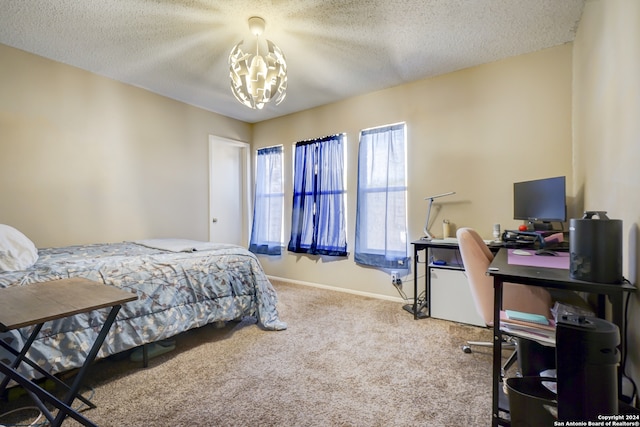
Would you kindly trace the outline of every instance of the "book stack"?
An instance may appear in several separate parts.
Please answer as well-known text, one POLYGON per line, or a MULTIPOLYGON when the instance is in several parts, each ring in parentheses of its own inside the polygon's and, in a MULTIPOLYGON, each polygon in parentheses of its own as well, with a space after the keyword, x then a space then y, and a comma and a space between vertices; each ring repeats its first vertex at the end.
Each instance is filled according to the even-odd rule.
POLYGON ((555 321, 542 315, 516 311, 514 310, 501 311, 500 326, 501 331, 509 335, 533 340, 547 346, 555 346, 555 321))

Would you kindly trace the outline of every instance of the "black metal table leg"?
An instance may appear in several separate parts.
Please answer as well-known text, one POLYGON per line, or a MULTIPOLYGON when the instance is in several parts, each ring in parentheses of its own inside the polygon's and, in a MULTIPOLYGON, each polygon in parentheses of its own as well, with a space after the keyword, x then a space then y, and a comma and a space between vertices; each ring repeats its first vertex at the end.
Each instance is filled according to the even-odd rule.
POLYGON ((45 406, 44 402, 50 403, 59 409, 59 414, 63 413, 79 422, 83 425, 89 427, 96 427, 98 426, 80 414, 72 408, 47 391, 43 389, 33 382, 3 362, 0 362, 0 371, 8 378, 14 381, 24 387, 42 412, 52 425, 56 427, 60 426, 61 421, 56 424, 53 415, 45 406))
MULTIPOLYGON (((111 309, 108 316, 87 356, 83 365, 74 380, 70 388, 64 401, 66 405, 70 406, 78 394, 81 385, 85 375, 89 367, 93 362, 105 339, 122 305, 114 305, 111 309)), ((59 426, 67 415, 64 411, 60 410, 56 418, 52 424, 55 427, 59 426)))
MULTIPOLYGON (((24 355, 19 357, 20 353, 26 353, 24 347, 22 352, 19 352, 5 342, 0 339, 0 346, 4 347, 7 351, 20 358, 21 362, 26 363, 36 370, 45 377, 64 389, 70 389, 69 385, 44 369, 39 365, 24 355)), ((90 408, 94 408, 97 406, 82 395, 77 395, 77 399, 81 400, 85 404, 90 408)), ((0 394, 2 394, 9 382, 9 378, 5 378, 3 382, 4 387, 0 387, 0 394)), ((11 367, 15 370, 18 366, 12 363, 11 367)))
POLYGON ((493 315, 494 319, 493 332, 493 356, 492 379, 492 426, 497 427, 500 421, 499 412, 499 392, 501 373, 502 341, 502 337, 500 329, 500 312, 502 305, 502 294, 503 280, 498 277, 494 277, 494 311, 493 315))
MULTIPOLYGON (((10 366, 13 369, 17 369, 21 362, 29 359, 26 358, 26 354, 39 333, 42 327, 43 327, 43 323, 35 325, 33 330, 26 342, 21 351, 19 352, 11 347, 5 342, 0 340, 0 345, 6 348, 13 353, 16 357, 12 362, 10 366)), ((9 380, 6 376, 0 384, 0 394, 2 394, 8 385, 9 380)))

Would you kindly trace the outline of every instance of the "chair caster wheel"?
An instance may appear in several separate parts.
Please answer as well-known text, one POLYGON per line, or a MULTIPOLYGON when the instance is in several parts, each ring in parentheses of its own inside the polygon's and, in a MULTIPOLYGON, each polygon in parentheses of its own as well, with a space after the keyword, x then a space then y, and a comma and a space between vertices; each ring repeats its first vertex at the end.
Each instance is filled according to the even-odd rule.
POLYGON ((470 347, 466 345, 462 346, 462 348, 463 352, 468 354, 471 353, 472 353, 472 351, 470 347))

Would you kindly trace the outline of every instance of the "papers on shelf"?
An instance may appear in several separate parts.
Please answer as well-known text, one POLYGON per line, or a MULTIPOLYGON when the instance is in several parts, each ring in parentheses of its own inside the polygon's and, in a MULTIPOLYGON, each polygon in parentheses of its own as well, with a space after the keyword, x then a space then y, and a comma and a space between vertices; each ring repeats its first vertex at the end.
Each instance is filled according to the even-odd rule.
POLYGON ((556 339, 555 338, 555 331, 549 331, 541 329, 530 328, 518 325, 510 324, 501 324, 501 331, 509 335, 532 340, 547 346, 555 346, 556 339))
POLYGON ((548 325, 537 324, 519 320, 514 319, 510 319, 507 315, 505 311, 500 311, 500 319, 501 325, 504 324, 516 325, 530 328, 538 330, 555 331, 556 325, 554 319, 548 319, 548 325))
POLYGON ((555 322, 550 319, 548 325, 537 324, 508 318, 505 311, 501 311, 500 329, 505 333, 512 336, 529 339, 533 340, 547 346, 555 346, 555 322))
POLYGON ((515 320, 532 323, 543 325, 549 325, 549 319, 545 316, 538 314, 523 312, 512 310, 506 310, 506 317, 511 320, 515 320))

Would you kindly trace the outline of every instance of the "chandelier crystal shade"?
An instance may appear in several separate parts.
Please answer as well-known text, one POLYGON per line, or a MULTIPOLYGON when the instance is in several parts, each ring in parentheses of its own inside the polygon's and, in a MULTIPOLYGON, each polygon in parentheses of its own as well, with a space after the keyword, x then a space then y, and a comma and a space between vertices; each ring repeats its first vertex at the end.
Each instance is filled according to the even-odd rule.
POLYGON ((281 103, 286 96, 287 78, 287 69, 285 57, 280 48, 270 41, 266 40, 266 52, 264 56, 260 55, 260 48, 259 37, 264 30, 265 22, 262 18, 253 17, 248 20, 251 31, 256 37, 256 43, 255 54, 243 51, 241 47, 244 41, 242 41, 233 47, 228 59, 230 72, 231 88, 234 95, 239 102, 252 109, 262 109, 264 104, 274 100, 276 105, 281 103))

